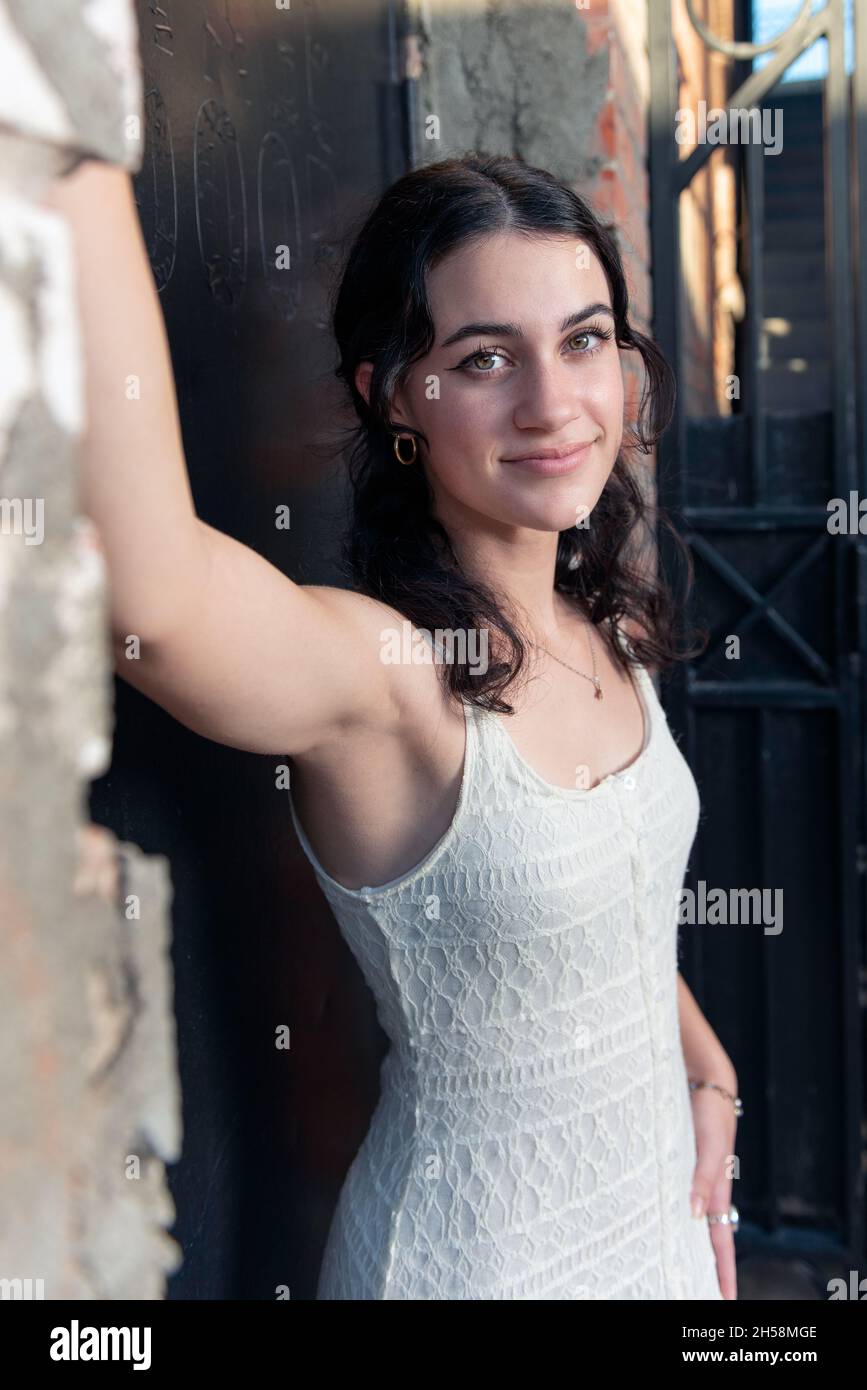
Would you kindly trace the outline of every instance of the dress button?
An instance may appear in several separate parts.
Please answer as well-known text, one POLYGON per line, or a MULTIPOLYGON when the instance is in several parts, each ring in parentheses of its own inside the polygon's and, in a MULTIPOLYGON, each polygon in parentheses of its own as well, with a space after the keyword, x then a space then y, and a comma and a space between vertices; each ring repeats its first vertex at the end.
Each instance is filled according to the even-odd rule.
POLYGON ((623 786, 629 790, 634 790, 636 783, 635 778, 631 775, 626 775, 623 780, 623 786))

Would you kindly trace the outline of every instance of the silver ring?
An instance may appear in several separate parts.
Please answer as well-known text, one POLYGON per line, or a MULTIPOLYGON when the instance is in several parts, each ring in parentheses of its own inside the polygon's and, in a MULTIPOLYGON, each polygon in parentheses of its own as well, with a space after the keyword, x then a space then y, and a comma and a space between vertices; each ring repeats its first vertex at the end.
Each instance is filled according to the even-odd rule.
POLYGON ((736 1206, 732 1205, 727 1212, 707 1214, 707 1220, 709 1224, 714 1224, 731 1225, 733 1231, 737 1231, 739 1224, 739 1214, 736 1206))

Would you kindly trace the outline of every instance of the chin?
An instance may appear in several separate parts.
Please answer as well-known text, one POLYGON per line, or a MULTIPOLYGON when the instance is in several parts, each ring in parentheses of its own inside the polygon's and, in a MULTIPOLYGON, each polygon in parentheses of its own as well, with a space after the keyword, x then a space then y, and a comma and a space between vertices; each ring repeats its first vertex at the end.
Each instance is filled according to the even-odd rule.
POLYGON ((567 504, 561 503, 530 510, 525 508, 520 515, 514 518, 515 525, 541 531, 557 533, 575 528, 577 518, 581 518, 589 524, 594 503, 583 503, 576 501, 567 504))

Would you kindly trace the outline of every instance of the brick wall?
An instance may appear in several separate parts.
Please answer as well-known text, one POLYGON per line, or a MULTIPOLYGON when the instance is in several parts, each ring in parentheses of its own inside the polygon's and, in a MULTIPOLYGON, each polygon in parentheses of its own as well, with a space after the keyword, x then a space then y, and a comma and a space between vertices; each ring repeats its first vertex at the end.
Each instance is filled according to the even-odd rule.
MULTIPOLYGON (((650 335, 652 314, 652 284, 650 263, 648 142, 649 72, 645 0, 590 0, 578 12, 586 27, 589 52, 600 55, 607 67, 604 99, 590 135, 590 150, 602 160, 589 191, 591 198, 602 214, 616 223, 630 292, 632 325, 650 335)), ((644 370, 634 354, 624 354, 623 361, 628 416, 636 416, 644 370)))
MULTIPOLYGON (((683 377, 679 384, 682 401, 689 416, 731 414, 733 402, 726 395, 725 380, 734 369, 734 312, 742 312, 742 291, 736 275, 736 177, 733 151, 725 146, 718 146, 680 199, 680 228, 683 275, 683 316, 681 327, 683 346, 683 377)), ((689 21, 684 0, 672 0, 672 24, 678 69, 677 106, 698 113, 700 100, 710 108, 727 106, 732 62, 707 48, 689 21)), ((696 0, 695 13, 721 38, 733 37, 733 0, 696 0)), ((694 146, 680 145, 680 158, 687 158, 694 146)))

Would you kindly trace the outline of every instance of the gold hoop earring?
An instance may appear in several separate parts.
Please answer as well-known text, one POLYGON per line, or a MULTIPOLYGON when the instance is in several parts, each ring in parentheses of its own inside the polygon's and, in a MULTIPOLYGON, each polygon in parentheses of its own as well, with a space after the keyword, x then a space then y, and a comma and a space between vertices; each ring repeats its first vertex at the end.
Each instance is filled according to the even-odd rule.
POLYGON ((409 465, 413 464, 416 460, 418 449, 417 443, 415 437, 411 435, 402 434, 395 434, 393 438, 393 445, 395 454, 400 464, 409 465), (405 438, 409 438, 412 444, 412 457, 408 459, 403 458, 400 451, 400 441, 405 438))

